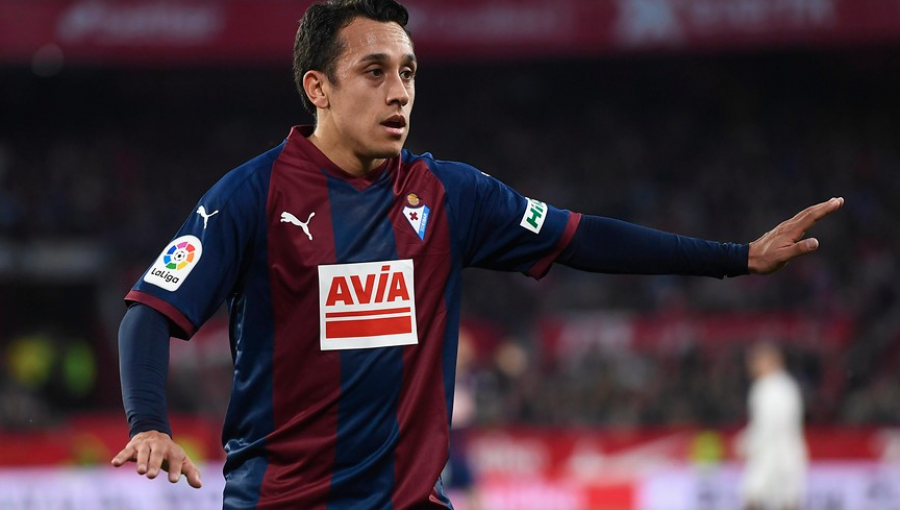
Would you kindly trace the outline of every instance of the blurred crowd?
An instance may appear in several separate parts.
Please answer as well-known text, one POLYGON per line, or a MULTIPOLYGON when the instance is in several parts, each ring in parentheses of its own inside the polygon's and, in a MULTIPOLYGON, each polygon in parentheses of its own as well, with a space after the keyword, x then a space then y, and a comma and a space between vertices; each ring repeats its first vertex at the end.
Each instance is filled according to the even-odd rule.
MULTIPOLYGON (((465 275, 464 319, 482 324, 475 356, 462 375, 475 394, 475 424, 594 425, 737 425, 744 420, 748 379, 743 369, 744 345, 708 350, 698 345, 664 353, 649 349, 594 352, 568 360, 549 362, 538 326, 541 317, 600 311, 626 311, 637 314, 759 312, 785 311, 824 318, 849 316, 853 332, 838 351, 784 340, 790 368, 802 383, 812 423, 879 424, 900 422, 900 280, 897 266, 900 238, 894 234, 900 215, 900 60, 895 52, 878 48, 814 53, 746 54, 490 63, 421 64, 409 149, 472 164, 530 196, 583 213, 609 216, 687 235, 746 243, 807 205, 838 195, 847 198, 846 208, 810 233, 821 241, 820 251, 772 276, 729 279, 588 275, 557 266, 543 281, 473 269, 465 275)), ((77 406, 60 406, 56 385, 29 385, 20 366, 73 336, 65 317, 40 304, 39 296, 72 286, 73 278, 43 278, 7 268, 0 275, 0 305, 34 301, 0 319, 0 427, 29 427, 65 412, 118 409, 114 340, 122 297, 194 208, 201 194, 227 170, 280 142, 292 124, 308 123, 286 69, 186 70, 70 68, 53 77, 36 77, 27 69, 0 69, 0 253, 24 246, 53 250, 55 243, 72 242, 94 245, 104 269, 74 281, 93 290, 66 304, 94 317, 78 337, 93 348, 89 396, 79 394, 77 406), (22 347, 22 340, 43 334, 44 343, 22 347)), ((208 381, 197 388, 227 385, 228 343, 222 339, 215 362, 173 363, 173 378, 208 381)), ((183 412, 222 412, 200 393, 180 392, 172 405, 183 412)))

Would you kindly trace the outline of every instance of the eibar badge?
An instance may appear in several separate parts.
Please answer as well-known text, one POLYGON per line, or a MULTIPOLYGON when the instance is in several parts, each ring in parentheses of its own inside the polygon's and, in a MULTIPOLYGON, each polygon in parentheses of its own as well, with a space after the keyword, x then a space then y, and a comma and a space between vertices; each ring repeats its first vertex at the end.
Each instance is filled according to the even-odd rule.
POLYGON ((403 212, 405 217, 421 240, 424 240, 426 232, 430 210, 419 198, 414 192, 407 195, 407 201, 408 205, 404 207, 403 212))

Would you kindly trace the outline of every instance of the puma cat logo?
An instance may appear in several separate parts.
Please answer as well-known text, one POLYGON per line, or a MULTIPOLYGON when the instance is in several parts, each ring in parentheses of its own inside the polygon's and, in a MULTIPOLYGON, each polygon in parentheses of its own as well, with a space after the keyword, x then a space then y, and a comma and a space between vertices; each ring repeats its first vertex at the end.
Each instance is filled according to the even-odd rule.
POLYGON ((297 226, 301 227, 309 239, 309 240, 313 240, 313 237, 309 229, 308 225, 311 220, 315 215, 315 212, 312 212, 309 216, 306 222, 300 221, 297 217, 290 213, 285 211, 281 213, 280 222, 287 222, 297 226))
POLYGON ((200 215, 203 219, 204 226, 204 230, 207 228, 208 220, 210 217, 220 212, 217 210, 211 213, 207 214, 205 207, 201 204, 196 212, 196 213, 200 215))

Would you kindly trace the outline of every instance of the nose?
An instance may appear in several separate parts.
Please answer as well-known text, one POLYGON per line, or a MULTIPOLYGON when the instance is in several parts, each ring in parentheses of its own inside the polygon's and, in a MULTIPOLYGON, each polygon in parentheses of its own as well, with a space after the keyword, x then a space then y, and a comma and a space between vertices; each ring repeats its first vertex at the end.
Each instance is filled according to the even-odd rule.
POLYGON ((407 84, 400 75, 393 75, 389 81, 388 85, 387 104, 397 104, 402 107, 407 105, 410 102, 411 96, 410 92, 407 88, 407 84))

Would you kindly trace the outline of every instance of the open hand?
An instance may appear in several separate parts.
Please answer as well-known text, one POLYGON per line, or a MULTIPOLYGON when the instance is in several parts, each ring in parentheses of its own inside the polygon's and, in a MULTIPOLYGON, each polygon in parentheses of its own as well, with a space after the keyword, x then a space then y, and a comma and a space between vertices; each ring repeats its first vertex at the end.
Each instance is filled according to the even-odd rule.
POLYGON ((791 218, 781 223, 771 230, 762 235, 759 239, 750 243, 748 265, 749 273, 754 274, 767 274, 777 271, 786 265, 790 260, 816 250, 819 245, 818 240, 814 238, 804 239, 805 234, 816 222, 840 208, 844 203, 844 198, 833 198, 827 201, 808 207, 791 218))
POLYGON ((176 483, 184 473, 190 486, 197 488, 201 487, 200 472, 180 446, 174 442, 169 435, 155 431, 137 433, 129 442, 111 461, 113 466, 120 467, 128 462, 137 462, 137 474, 144 475, 150 479, 154 479, 161 469, 168 472, 168 478, 171 483, 176 483))

